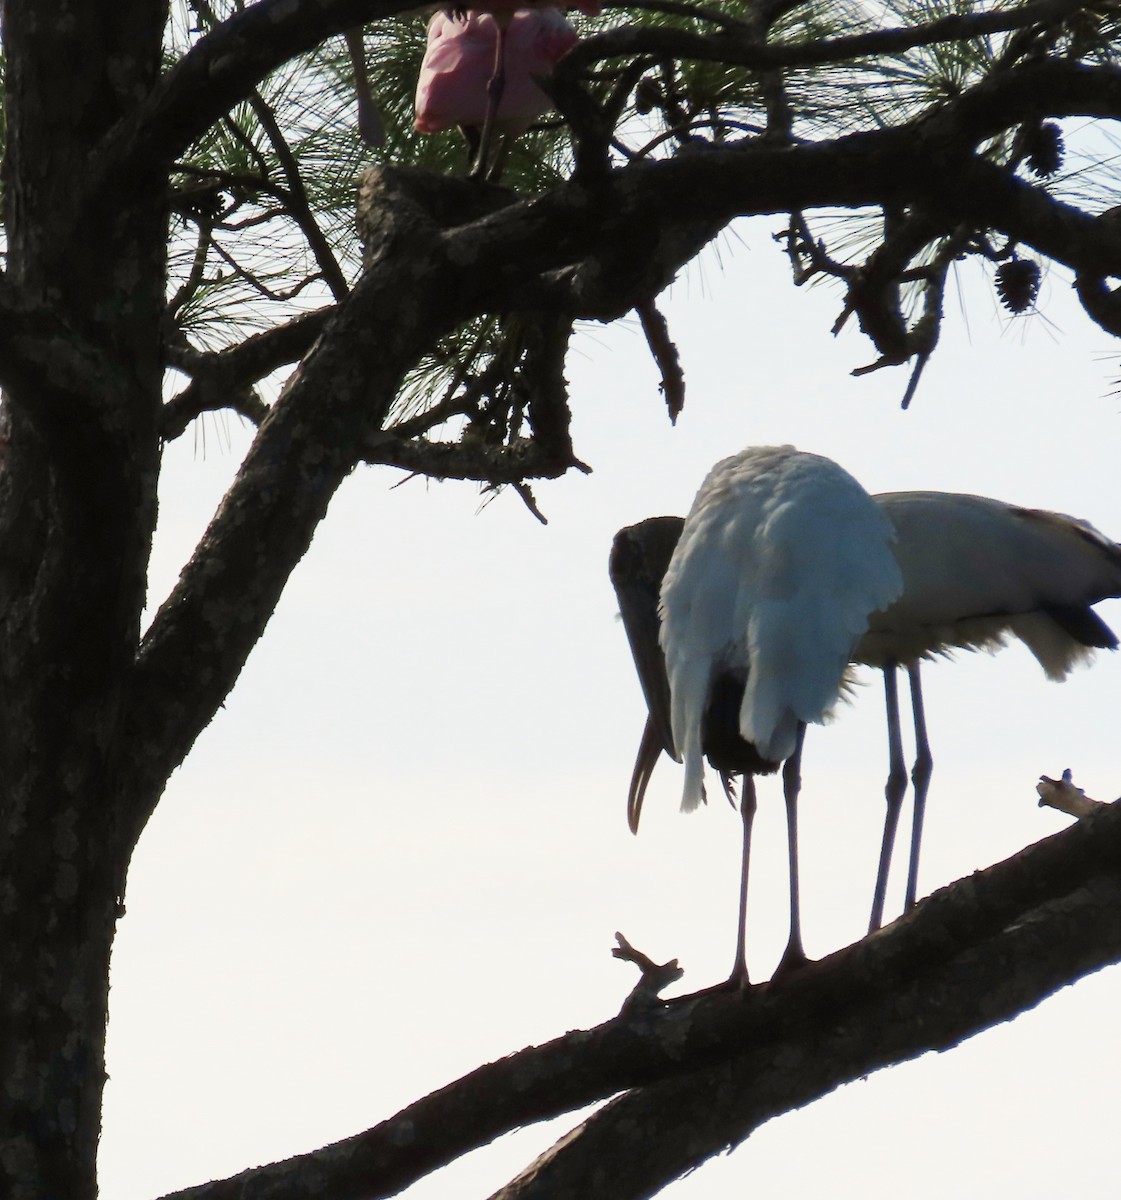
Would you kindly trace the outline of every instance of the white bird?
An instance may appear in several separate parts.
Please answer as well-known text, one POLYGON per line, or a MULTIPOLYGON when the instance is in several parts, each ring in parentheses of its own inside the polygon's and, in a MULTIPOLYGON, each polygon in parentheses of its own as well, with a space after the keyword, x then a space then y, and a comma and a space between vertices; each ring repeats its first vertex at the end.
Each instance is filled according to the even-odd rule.
MULTIPOLYGON (((917 755, 911 773, 916 795, 904 906, 914 905, 923 819, 932 766, 921 691, 920 662, 957 648, 997 650, 1010 638, 1022 640, 1052 680, 1063 680, 1074 665, 1089 661, 1095 648, 1116 649, 1119 640, 1090 606, 1105 598, 1121 596, 1121 548, 1083 520, 970 495, 933 492, 900 492, 874 497, 897 531, 894 552, 903 574, 903 594, 884 611, 872 614, 852 661, 884 670, 890 765, 885 795, 888 805, 869 928, 880 926, 892 850, 906 786, 896 690, 896 666, 905 666, 910 678, 917 755)), ((629 595, 631 615, 623 614, 650 711, 628 792, 628 820, 636 831, 646 786, 662 749, 673 756, 674 746, 657 700, 661 688, 668 692, 664 662, 657 653, 656 600, 646 597, 646 623, 635 614, 640 588, 634 587, 629 595)), ((615 548, 626 546, 625 560, 639 563, 656 597, 659 573, 664 575, 684 521, 678 517, 657 517, 619 532, 615 548)))
POLYGON ((1088 523, 1061 514, 1019 507, 974 495, 934 492, 897 492, 874 497, 897 530, 895 553, 903 573, 904 594, 885 611, 873 615, 853 661, 883 669, 887 707, 890 767, 886 789, 887 813, 870 923, 872 931, 881 924, 892 849, 906 785, 900 732, 895 667, 906 667, 910 680, 916 752, 912 773, 914 796, 912 831, 904 909, 914 906, 923 820, 932 767, 921 689, 920 662, 957 648, 996 651, 1011 638, 1024 642, 1051 680, 1062 681, 1074 666, 1091 660, 1095 648, 1116 649, 1119 640, 1090 606, 1106 598, 1121 596, 1121 549, 1088 523))
POLYGON ((754 774, 772 773, 784 761, 790 881, 790 936, 779 970, 805 962, 799 922, 796 813, 801 747, 807 722, 822 723, 840 696, 848 662, 872 612, 887 608, 902 590, 902 578, 890 546, 894 536, 890 522, 859 484, 833 461, 786 447, 754 447, 716 464, 703 483, 676 539, 674 518, 660 518, 620 532, 612 550, 611 573, 651 714, 632 782, 627 812, 635 828, 649 772, 663 747, 686 765, 682 809, 692 810, 703 800, 703 757, 718 770, 731 799, 730 777, 742 774, 743 860, 734 983, 746 984, 745 915, 751 824, 755 809, 754 774))

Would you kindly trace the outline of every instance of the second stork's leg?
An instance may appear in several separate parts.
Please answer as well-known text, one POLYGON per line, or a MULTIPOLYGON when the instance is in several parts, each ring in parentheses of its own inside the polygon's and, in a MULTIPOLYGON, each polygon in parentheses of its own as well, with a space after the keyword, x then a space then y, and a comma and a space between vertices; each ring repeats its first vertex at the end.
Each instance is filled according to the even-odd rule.
POLYGON ((775 977, 804 965, 808 960, 803 947, 800 922, 800 900, 798 862, 797 801, 801 786, 800 768, 806 725, 800 722, 794 752, 787 760, 783 768, 782 774, 787 816, 788 861, 790 904, 790 930, 787 946, 774 973, 775 977))
POLYGON ((746 918, 751 836, 752 826, 756 809, 756 797, 754 777, 748 773, 742 777, 742 793, 740 805, 743 833, 739 908, 735 964, 728 983, 735 987, 746 988, 750 982, 746 959, 746 918))
POLYGON ((907 780, 903 757, 897 691, 896 665, 892 660, 883 665, 885 691, 889 756, 889 774, 885 788, 886 814, 869 928, 872 933, 882 925, 890 864, 907 780))
POLYGON ((905 911, 913 907, 916 902, 918 865, 926 801, 933 765, 933 761, 928 741, 921 687, 920 668, 917 662, 909 668, 909 674, 915 734, 916 757, 912 772, 912 780, 914 788, 914 806, 911 845, 905 896, 905 911))

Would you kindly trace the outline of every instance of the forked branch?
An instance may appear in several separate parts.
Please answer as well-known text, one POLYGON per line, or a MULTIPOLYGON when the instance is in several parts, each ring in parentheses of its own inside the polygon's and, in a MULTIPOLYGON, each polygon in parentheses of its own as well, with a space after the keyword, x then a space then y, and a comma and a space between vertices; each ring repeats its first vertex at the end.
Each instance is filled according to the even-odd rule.
POLYGON ((410 1106, 367 1132, 321 1150, 172 1195, 167 1200, 302 1200, 311 1187, 334 1200, 386 1197, 508 1130, 566 1112, 619 1092, 625 1093, 579 1127, 494 1199, 644 1197, 704 1159, 741 1140, 761 1122, 830 1091, 840 1083, 932 1049, 944 1049, 1019 1012, 1086 974, 1121 959, 1121 805, 1116 803, 1011 858, 934 894, 906 918, 778 983, 763 985, 743 994, 719 990, 628 1011, 591 1030, 573 1032, 485 1066, 410 1106))

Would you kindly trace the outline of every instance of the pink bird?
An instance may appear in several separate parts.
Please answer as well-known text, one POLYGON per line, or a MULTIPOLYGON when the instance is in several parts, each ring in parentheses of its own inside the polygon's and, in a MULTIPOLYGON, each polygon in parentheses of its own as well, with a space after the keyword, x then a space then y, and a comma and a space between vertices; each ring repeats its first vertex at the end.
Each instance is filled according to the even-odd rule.
MULTIPOLYGON (((556 6, 530 7, 505 0, 489 0, 464 7, 465 11, 438 10, 429 21, 426 49, 417 84, 415 126, 420 132, 432 133, 456 126, 466 131, 474 156, 472 175, 484 175, 493 128, 514 134, 522 132, 551 106, 548 98, 535 81, 549 72, 580 38, 556 6)), ((575 6, 592 16, 602 7, 594 0, 580 0, 575 6)))

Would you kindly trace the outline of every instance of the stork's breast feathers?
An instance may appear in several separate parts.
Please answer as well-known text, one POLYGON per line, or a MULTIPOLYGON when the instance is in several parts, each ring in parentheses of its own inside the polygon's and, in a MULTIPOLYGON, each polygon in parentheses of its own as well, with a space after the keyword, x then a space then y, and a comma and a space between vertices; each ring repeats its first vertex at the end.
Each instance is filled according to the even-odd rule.
POLYGON ((781 759, 792 750, 797 722, 821 723, 839 700, 847 663, 873 612, 889 606, 902 592, 902 575, 891 548, 895 531, 865 493, 845 488, 827 496, 812 512, 792 511, 787 518, 797 526, 797 536, 780 535, 775 527, 771 541, 782 561, 773 561, 766 596, 757 596, 736 615, 746 619, 748 676, 740 722, 745 737, 755 742, 763 756, 781 759))
POLYGON ((740 721, 742 734, 768 759, 781 760, 791 754, 798 721, 821 722, 839 698, 846 663, 872 612, 889 606, 902 590, 902 577, 891 548, 895 534, 891 523, 853 477, 829 460, 783 448, 758 448, 717 464, 697 494, 662 588, 662 639, 672 691, 674 740, 689 762, 691 748, 699 747, 700 726, 713 673, 729 668, 747 677, 740 721))

